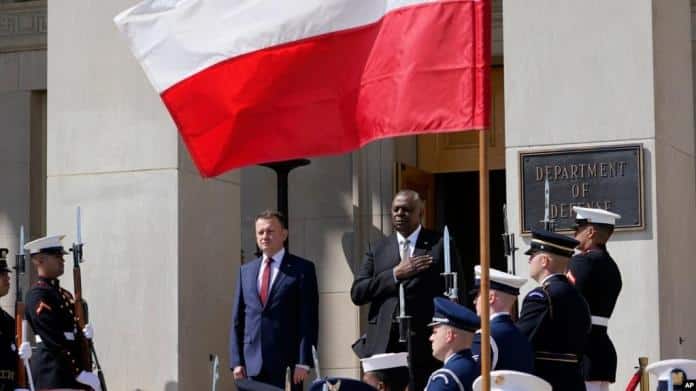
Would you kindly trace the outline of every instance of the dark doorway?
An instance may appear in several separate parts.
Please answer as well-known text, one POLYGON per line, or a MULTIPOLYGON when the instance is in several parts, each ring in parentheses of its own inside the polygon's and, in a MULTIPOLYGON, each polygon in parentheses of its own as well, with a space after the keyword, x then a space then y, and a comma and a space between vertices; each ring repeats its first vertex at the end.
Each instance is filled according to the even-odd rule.
MULTIPOLYGON (((462 274, 459 279, 460 286, 466 287, 461 294, 466 299, 466 304, 471 307, 473 298, 469 295, 469 291, 473 285, 474 275, 473 267, 479 264, 480 255, 479 240, 479 184, 478 172, 458 172, 452 173, 435 174, 436 219, 435 223, 438 230, 442 230, 447 225, 461 260, 462 274)), ((503 271, 507 271, 507 262, 504 254, 502 237, 503 229, 503 218, 502 209, 506 199, 506 193, 505 170, 491 170, 489 178, 489 189, 490 253, 491 267, 503 271)))

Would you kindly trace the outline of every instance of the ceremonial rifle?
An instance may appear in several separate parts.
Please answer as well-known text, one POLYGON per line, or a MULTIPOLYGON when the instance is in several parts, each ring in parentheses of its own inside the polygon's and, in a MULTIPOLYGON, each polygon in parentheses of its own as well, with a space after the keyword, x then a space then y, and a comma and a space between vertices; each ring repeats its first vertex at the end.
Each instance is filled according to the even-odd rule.
POLYGON ((292 391, 292 386, 293 382, 292 373, 290 367, 286 367, 285 380, 285 384, 284 391, 292 391))
POLYGON ((450 299, 451 301, 458 302, 458 289, 457 272, 452 272, 450 252, 450 234, 447 226, 445 226, 443 238, 444 250, 444 273, 442 273, 443 278, 444 276, 446 291, 445 289, 444 295, 450 299))
POLYGON ((544 229, 547 231, 552 232, 555 230, 555 220, 550 219, 550 191, 548 177, 545 179, 544 198, 544 220, 542 221, 544 225, 544 229))
POLYGON ((210 354, 210 360, 212 364, 212 391, 216 391, 217 387, 217 382, 219 378, 219 359, 217 355, 210 354))
POLYGON ((105 379, 94 347, 93 341, 85 337, 82 331, 88 322, 87 317, 87 306, 82 296, 81 277, 81 272, 80 265, 83 261, 83 245, 81 235, 81 222, 80 207, 77 207, 77 228, 76 241, 73 245, 71 250, 73 254, 74 302, 74 310, 77 324, 80 329, 76 336, 76 340, 80 348, 80 361, 83 369, 90 371, 96 366, 97 373, 101 386, 102 391, 107 391, 105 379))
POLYGON ((405 290, 403 282, 399 283, 399 302, 400 312, 398 317, 399 329, 399 342, 407 344, 409 380, 409 390, 415 390, 415 379, 413 363, 412 341, 411 324, 411 316, 406 315, 405 290))
MULTIPOLYGON (((508 273, 516 276, 516 263, 515 256, 518 249, 515 245, 515 238, 514 233, 510 232, 508 224, 506 204, 503 204, 503 218, 504 232, 502 236, 504 248, 504 254, 508 262, 508 273)), ((511 314, 513 321, 516 321, 518 317, 518 301, 516 299, 512 309, 512 314, 511 314)))
POLYGON ((312 349, 312 351, 313 361, 315 369, 316 374, 316 378, 320 380, 321 378, 321 374, 320 370, 318 354, 315 346, 313 344, 312 349))
MULTIPOLYGON (((15 272, 15 287, 16 291, 15 312, 16 346, 18 347, 27 340, 28 321, 24 319, 25 307, 23 300, 22 282, 22 278, 25 272, 24 235, 24 226, 20 226, 20 232, 19 247, 16 255, 15 272)), ((18 358, 16 379, 17 383, 20 387, 29 387, 30 390, 35 390, 33 380, 29 363, 29 359, 24 359, 18 358)))

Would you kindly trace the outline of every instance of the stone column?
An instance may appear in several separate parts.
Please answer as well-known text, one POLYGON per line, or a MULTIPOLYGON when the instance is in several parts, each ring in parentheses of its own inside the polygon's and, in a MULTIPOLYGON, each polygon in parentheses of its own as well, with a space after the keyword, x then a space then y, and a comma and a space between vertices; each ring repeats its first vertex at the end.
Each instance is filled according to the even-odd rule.
MULTIPOLYGON (((44 0, 13 4, 0 4, 0 179, 0 247, 10 249, 8 263, 13 267, 19 244, 19 228, 24 225, 26 237, 43 232, 43 209, 31 205, 40 205, 44 191, 42 178, 32 177, 33 172, 42 173, 43 159, 41 151, 45 129, 46 49, 46 4, 44 0)), ((10 293, 0 300, 3 309, 14 315, 15 290, 13 278, 10 293)))
MULTIPOLYGON (((639 356, 648 356, 652 362, 677 356, 693 357, 696 353, 696 341, 688 338, 680 343, 678 339, 696 328, 696 318, 685 301, 696 293, 696 286, 685 281, 695 272, 689 253, 689 237, 693 237, 692 225, 696 214, 694 182, 694 134, 688 0, 666 2, 643 0, 564 2, 540 0, 531 2, 506 2, 504 12, 505 86, 507 199, 508 205, 521 206, 517 190, 520 186, 518 155, 519 151, 641 143, 645 150, 645 202, 646 228, 641 231, 616 233, 608 245, 623 274, 623 289, 609 327, 609 333, 616 346, 619 358, 616 390, 624 387, 639 356)), ((510 213, 512 227, 519 227, 519 213, 510 213)), ((527 259, 518 260, 518 270, 524 274, 527 269, 527 259)), ((518 238, 521 248, 528 244, 528 238, 518 238)))
MULTIPOLYGON (((239 263, 239 174, 233 173, 214 179, 202 180, 193 166, 163 105, 113 25, 112 17, 133 3, 125 0, 97 4, 80 0, 69 4, 49 3, 49 68, 48 72, 47 227, 49 233, 67 233, 66 245, 75 239, 75 207, 82 206, 86 262, 83 266, 83 291, 90 304, 91 321, 97 330, 95 340, 110 390, 203 390, 211 385, 208 355, 213 352, 221 357, 221 389, 232 387, 228 365, 227 342, 233 287, 239 263)), ((63 285, 72 290, 72 276, 65 275, 63 285)))

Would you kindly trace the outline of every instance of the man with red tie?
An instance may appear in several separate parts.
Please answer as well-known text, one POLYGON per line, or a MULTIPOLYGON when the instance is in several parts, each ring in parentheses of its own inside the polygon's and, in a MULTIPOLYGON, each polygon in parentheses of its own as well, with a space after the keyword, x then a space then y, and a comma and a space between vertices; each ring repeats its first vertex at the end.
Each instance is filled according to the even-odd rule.
POLYGON ((286 367, 291 367, 295 389, 300 389, 312 366, 312 346, 317 344, 318 324, 318 292, 315 268, 312 262, 288 253, 283 246, 288 234, 284 216, 278 212, 266 211, 257 216, 255 223, 256 240, 262 256, 241 266, 237 283, 230 335, 230 367, 236 380, 248 378, 284 388, 286 367))

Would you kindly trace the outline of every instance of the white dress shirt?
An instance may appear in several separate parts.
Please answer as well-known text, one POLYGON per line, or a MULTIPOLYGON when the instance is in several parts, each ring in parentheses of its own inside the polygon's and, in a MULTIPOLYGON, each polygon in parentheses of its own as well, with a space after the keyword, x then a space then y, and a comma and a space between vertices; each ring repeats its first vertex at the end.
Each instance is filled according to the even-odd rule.
POLYGON ((409 257, 412 257, 415 249, 415 245, 422 227, 420 224, 408 237, 409 238, 404 238, 402 234, 398 232, 396 234, 399 247, 399 253, 401 253, 401 249, 405 240, 409 240, 409 257))
MULTIPOLYGON (((396 232, 398 246, 399 248, 399 254, 401 254, 401 250, 403 246, 404 241, 407 240, 410 242, 408 243, 409 249, 409 257, 412 257, 415 249, 415 244, 422 227, 420 224, 408 237, 409 238, 404 238, 402 234, 398 232, 396 232)), ((396 276, 393 270, 393 278, 395 283, 400 283, 396 276)))

